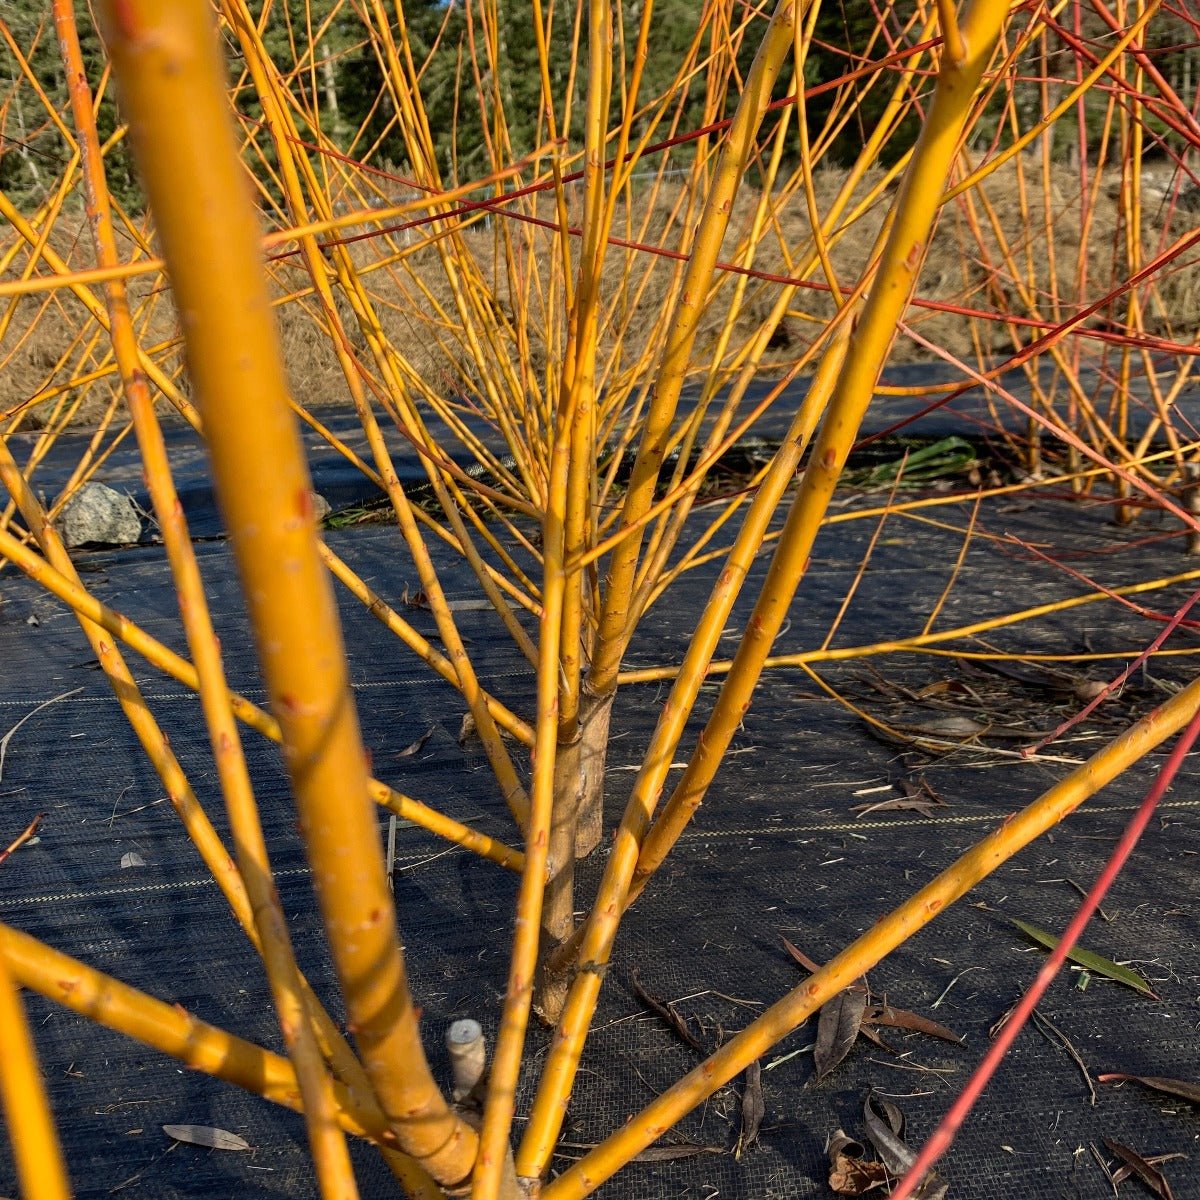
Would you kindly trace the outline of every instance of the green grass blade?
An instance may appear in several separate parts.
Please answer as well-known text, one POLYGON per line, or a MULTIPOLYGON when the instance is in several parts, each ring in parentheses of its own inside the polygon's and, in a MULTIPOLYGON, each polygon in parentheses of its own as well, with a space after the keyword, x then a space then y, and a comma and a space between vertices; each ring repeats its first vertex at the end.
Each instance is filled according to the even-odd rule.
MULTIPOLYGON (((1151 998, 1158 999, 1146 980, 1138 972, 1077 946, 1066 954, 1069 960, 1095 974, 1101 975, 1127 986, 1151 998)), ((1053 950, 1059 941, 1058 937, 1034 925, 1010 916, 1008 920, 1032 940, 1048 950, 1053 950)))

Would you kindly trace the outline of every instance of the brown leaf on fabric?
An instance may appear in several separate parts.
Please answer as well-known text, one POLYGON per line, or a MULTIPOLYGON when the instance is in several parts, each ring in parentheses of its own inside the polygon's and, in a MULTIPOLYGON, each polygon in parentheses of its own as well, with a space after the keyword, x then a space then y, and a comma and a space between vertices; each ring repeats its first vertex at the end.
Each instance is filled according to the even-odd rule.
MULTIPOLYGON (((917 1154, 904 1141, 905 1121, 902 1111, 887 1099, 873 1092, 868 1094, 864 1106, 864 1119, 869 1139, 890 1173, 897 1177, 903 1176, 916 1160, 917 1154)), ((918 1200, 944 1200, 949 1186, 931 1170, 913 1195, 918 1200)))
POLYGON ((405 758, 414 756, 422 750, 434 731, 434 727, 431 727, 415 741, 410 744, 396 754, 395 758, 405 758))
POLYGON ((850 809, 860 818, 870 813, 882 811, 914 811, 929 819, 934 815, 934 809, 947 806, 947 802, 933 790, 923 775, 919 776, 915 783, 907 778, 900 778, 894 785, 903 795, 876 802, 854 806, 850 809))
POLYGON ((939 807, 940 803, 919 797, 896 797, 878 802, 853 806, 850 810, 859 819, 872 813, 894 811, 913 811, 928 819, 933 817, 935 808, 939 807))
POLYGON ((1147 1088, 1183 1099, 1200 1106, 1200 1084, 1163 1077, 1133 1075, 1119 1072, 1112 1072, 1098 1075, 1097 1079, 1103 1083, 1137 1082, 1147 1088))
POLYGON ((863 1018, 863 1025, 880 1025, 918 1032, 958 1045, 962 1044, 964 1039, 939 1023, 912 1012, 886 1005, 868 1008, 863 1018))
POLYGON ((989 1028, 988 1033, 990 1039, 995 1039, 1007 1023, 1012 1016, 1020 1000, 1013 1002, 997 1019, 989 1028))
POLYGON ((993 729, 993 725, 981 723, 967 716, 956 714, 951 714, 910 722, 892 722, 893 727, 905 733, 939 738, 970 739, 987 733, 993 729))
POLYGON ((814 973, 821 969, 820 965, 806 955, 786 938, 786 937, 782 937, 782 941, 785 948, 794 960, 811 973, 814 973))
POLYGON ((458 744, 461 748, 465 748, 466 744, 473 738, 477 736, 476 722, 473 715, 468 711, 463 715, 457 739, 458 744))
POLYGON ((1114 1200, 1119 1200, 1119 1192, 1107 1159, 1102 1151, 1093 1143, 1089 1143, 1089 1150, 1094 1160, 1112 1188, 1114 1200))
POLYGON ((916 693, 908 688, 884 677, 871 666, 867 674, 861 678, 864 683, 878 693, 890 699, 916 701, 918 698, 916 693))
POLYGON ((735 1158, 740 1159, 743 1152, 757 1143, 762 1122, 765 1116, 765 1107, 761 1079, 761 1063, 757 1060, 747 1067, 744 1073, 745 1082, 742 1095, 741 1110, 741 1128, 735 1153, 735 1158))
MULTIPOLYGON (((1152 1167, 1157 1167, 1167 1162, 1188 1157, 1180 1151, 1166 1154, 1143 1156, 1145 1162, 1152 1167)), ((1118 1185, 1134 1175, 1134 1171, 1129 1165, 1123 1165, 1110 1175, 1114 1185, 1118 1185)))
POLYGON ((817 1082, 823 1080, 847 1055, 858 1037, 867 1003, 866 982, 860 980, 836 995, 821 1008, 818 1020, 818 1027, 814 1055, 817 1082))
POLYGON ((727 1152, 721 1147, 703 1145, 685 1144, 681 1145, 651 1146, 642 1151, 630 1161, 643 1163, 650 1162, 662 1162, 671 1161, 694 1157, 704 1154, 723 1154, 727 1152))
POLYGON ((893 1055, 898 1055, 899 1052, 887 1042, 874 1030, 864 1023, 859 1030, 859 1036, 870 1042, 876 1046, 893 1055))
POLYGON ((1064 1032, 1055 1025, 1035 1007, 1031 1014, 1032 1022, 1038 1029, 1052 1044, 1056 1044, 1062 1048, 1077 1066, 1084 1080, 1093 1108, 1097 1103, 1097 1096, 1091 1075, 1080 1053, 1064 1032))
POLYGON ((1028 686, 1066 695, 1075 695, 1081 681, 1080 677, 1028 663, 995 659, 991 660, 980 660, 965 667, 966 660, 958 660, 961 669, 977 677, 990 674, 1010 679, 1028 686))
POLYGON ((916 799, 924 797, 939 806, 949 806, 948 802, 931 786, 925 776, 921 774, 916 777, 915 781, 909 778, 903 777, 898 781, 897 785, 907 798, 916 799))
POLYGON ((962 693, 965 689, 959 680, 938 680, 922 687, 915 692, 916 699, 925 700, 952 692, 962 693))
POLYGON ((242 1137, 223 1129, 189 1124, 180 1125, 162 1125, 164 1134, 176 1141, 216 1150, 235 1151, 248 1151, 252 1148, 242 1137))
MULTIPOLYGON (((1127 1146, 1106 1137, 1104 1141, 1105 1147, 1162 1200, 1174 1200, 1170 1186, 1165 1177, 1141 1155, 1127 1146)), ((1119 1182, 1114 1174, 1114 1183, 1119 1182)))
POLYGON ((866 1149, 862 1144, 849 1137, 840 1128, 829 1142, 828 1153, 830 1166, 829 1185, 834 1192, 842 1195, 859 1196, 876 1189, 888 1187, 892 1181, 883 1163, 865 1159, 866 1149))
POLYGON ((686 1045, 699 1052, 703 1052, 703 1046, 688 1027, 684 1019, 671 1004, 650 993, 641 985, 636 969, 631 974, 631 987, 637 999, 648 1009, 657 1015, 686 1045))

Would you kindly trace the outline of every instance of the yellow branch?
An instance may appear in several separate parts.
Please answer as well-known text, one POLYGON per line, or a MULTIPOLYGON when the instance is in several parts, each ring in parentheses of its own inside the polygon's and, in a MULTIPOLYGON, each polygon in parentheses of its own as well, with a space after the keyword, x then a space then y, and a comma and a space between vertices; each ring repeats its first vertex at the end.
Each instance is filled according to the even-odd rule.
POLYGON ((260 241, 225 103, 223 70, 208 5, 201 0, 110 0, 102 6, 111 58, 184 324, 188 358, 206 426, 217 492, 227 519, 273 709, 283 732, 283 745, 319 901, 350 1021, 372 1086, 401 1144, 438 1182, 457 1184, 470 1172, 478 1139, 442 1098, 425 1059, 396 930, 394 908, 387 882, 330 580, 322 567, 302 444, 292 418, 260 254, 260 241))

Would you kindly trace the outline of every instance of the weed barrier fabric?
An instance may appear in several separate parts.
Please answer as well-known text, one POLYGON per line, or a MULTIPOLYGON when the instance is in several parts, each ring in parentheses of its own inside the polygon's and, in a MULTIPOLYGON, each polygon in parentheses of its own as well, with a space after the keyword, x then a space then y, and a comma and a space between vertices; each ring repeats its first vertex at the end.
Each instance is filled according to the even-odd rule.
MULTIPOLYGON (((880 739, 797 669, 769 671, 704 807, 622 928, 554 1168, 562 1170, 700 1060, 635 998, 630 979, 674 1006, 710 1051, 804 977, 781 938, 822 962, 1003 818, 1029 800, 1190 674, 1187 658, 1158 660, 1114 705, 1035 761, 1021 761, 1001 736, 938 754, 880 739), (896 799, 922 780, 945 804, 921 811, 854 812, 855 806, 896 799)), ((10 838, 37 812, 46 813, 37 843, 22 848, 0 869, 0 918, 49 944, 243 1036, 280 1050, 261 967, 199 864, 67 610, 8 568, 0 577, 0 724, 5 732, 47 699, 73 692, 32 716, 9 740, 0 785, 10 838)), ((704 1148, 688 1157, 632 1164, 600 1195, 647 1200, 828 1196, 825 1142, 839 1128, 864 1141, 863 1099, 874 1088, 905 1111, 912 1142, 928 1134, 987 1046, 988 1031, 1034 975, 1040 955, 1000 914, 1060 930, 1096 871, 1162 759, 1156 754, 1002 869, 868 976, 874 995, 942 1022, 966 1039, 961 1048, 897 1029, 880 1031, 896 1055, 861 1040, 826 1081, 813 1083, 812 1020, 763 1059, 764 1120, 758 1143, 735 1159, 741 1081, 702 1104, 669 1139, 704 1148)), ((316 1197, 301 1120, 28 995, 28 1009, 78 1197, 316 1197), (238 1154, 175 1144, 161 1131, 164 1124, 208 1125, 237 1133, 254 1149, 238 1154)), ((1087 933, 1086 948, 1139 968, 1161 998, 1156 1002, 1102 978, 1065 972, 1039 1010, 1069 1041, 1089 1069, 1200 1080, 1200 927, 1194 902, 1200 847, 1200 766, 1192 756, 1130 864, 1087 933)), ((1195 1158, 1200 1112, 1181 1100, 1099 1083, 1093 1108, 1080 1069, 1063 1048, 1032 1027, 1023 1034, 941 1169, 953 1198, 1103 1198, 1112 1191, 1087 1147, 1109 1137, 1145 1154, 1191 1154, 1163 1165, 1178 1200, 1200 1197, 1195 1158)), ((471 1015, 493 1039, 506 969, 516 877, 411 827, 400 828, 394 879, 405 950, 430 1057, 449 1085, 439 1045, 448 1022, 471 1015)), ((339 594, 359 708, 376 775, 499 838, 514 834, 477 741, 459 745, 460 704, 349 597, 339 594), (432 729, 420 752, 401 753, 432 729)), ((1189 569, 1178 539, 1139 544, 1162 525, 1108 526, 1106 508, 1049 501, 1037 508, 985 507, 959 580, 935 626, 940 629, 1082 591, 1084 586, 996 539, 1011 531, 1113 586, 1189 569)), ((821 677, 882 722, 928 719, 906 693, 962 703, 966 686, 997 725, 1026 729, 1055 725, 1073 702, 1016 679, 970 675, 952 660, 908 655, 821 665, 821 677)), ((882 632, 917 633, 946 580, 926 565, 952 561, 962 534, 897 519, 884 533, 833 645, 868 644, 882 632)), ((277 749, 247 731, 245 742, 279 886, 302 967, 340 1020, 332 975, 277 749)), ((184 650, 163 552, 148 546, 79 555, 86 585, 178 650, 184 650)), ((825 530, 776 652, 820 646, 875 525, 857 520, 825 530)), ((1062 653, 1143 646, 1160 627, 1108 602, 988 636, 1003 647, 1062 653)), ((131 665, 214 823, 228 834, 197 700, 129 655, 131 665)), ((228 547, 214 540, 197 547, 232 686, 263 699, 228 547)), ((678 661, 713 578, 708 568, 686 575, 646 617, 626 667, 678 661)), ((617 818, 668 684, 632 685, 617 698, 609 774, 609 825, 617 818)), ((482 679, 524 716, 533 705, 530 675, 485 612, 458 613, 482 679)), ((417 583, 389 527, 329 531, 330 544, 393 603, 417 583)), ((364 1198, 395 1194, 373 1151, 354 1148, 364 1198)), ((532 1029, 517 1114, 526 1112, 549 1034, 532 1029)), ((731 654, 770 555, 760 556, 720 651, 731 654)), ((465 570, 435 548, 451 600, 475 595, 465 570)), ((591 895, 603 866, 604 847, 581 869, 581 895, 591 895)), ((715 690, 707 689, 678 757, 690 749, 715 690)), ((0 1195, 14 1192, 7 1146, 0 1157, 0 1195)), ((1171 612, 1187 588, 1142 600, 1171 612)), ((405 615, 431 634, 431 614, 410 608, 405 615)), ((1094 663, 1085 673, 1099 680, 1118 667, 1094 663)), ((1192 648, 1195 636, 1181 632, 1168 645, 1192 648)))

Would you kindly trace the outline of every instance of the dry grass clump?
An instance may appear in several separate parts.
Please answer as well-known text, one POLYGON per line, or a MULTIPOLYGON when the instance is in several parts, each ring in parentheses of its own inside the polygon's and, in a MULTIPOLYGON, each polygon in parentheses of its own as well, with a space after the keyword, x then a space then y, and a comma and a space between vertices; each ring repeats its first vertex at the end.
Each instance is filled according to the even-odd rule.
MULTIPOLYGON (((997 314, 988 320, 934 308, 913 309, 910 326, 951 356, 969 361, 1014 350, 1014 328, 1004 316, 1060 320, 1117 279, 1125 253, 1118 172, 1094 173, 1085 196, 1076 167, 1054 163, 1046 189, 1041 164, 1016 159, 947 207, 920 283, 917 299, 997 314), (1086 269, 1081 275, 1079 231, 1084 207, 1091 213, 1086 269)), ((0 410, 28 428, 65 419, 74 424, 93 424, 113 401, 115 378, 106 339, 85 307, 67 292, 21 298, 4 336, 0 410)), ((695 205, 677 182, 635 180, 620 199, 613 231, 620 241, 606 259, 601 289, 606 318, 600 332, 600 357, 615 381, 627 364, 644 363, 678 288, 695 205)), ((389 342, 410 372, 443 395, 471 395, 483 386, 475 351, 464 337, 442 252, 418 230, 355 241, 351 248, 389 342), (382 257, 405 253, 395 264, 378 267, 382 257)), ((737 272, 720 272, 701 324, 692 360, 707 363, 723 337, 733 349, 745 343, 767 318, 782 280, 791 277, 812 236, 803 196, 792 194, 774 206, 770 229, 749 254, 746 248, 760 194, 747 185, 739 191, 722 260, 753 272, 730 328, 737 272)), ((494 321, 492 353, 523 359, 523 368, 543 380, 553 368, 549 324, 564 319, 541 305, 540 320, 517 333, 512 316, 525 308, 519 293, 530 281, 506 270, 501 238, 523 239, 522 262, 544 292, 556 269, 555 232, 506 218, 474 214, 467 219, 458 241, 489 289, 494 321)), ((279 327, 293 393, 306 406, 347 403, 344 379, 327 326, 300 259, 280 256, 271 264, 279 327)), ((866 268, 894 187, 888 186, 857 214, 854 207, 876 189, 884 173, 878 167, 865 172, 848 210, 854 217, 831 242, 830 261, 841 290, 851 289, 866 268)), ((1145 331, 1185 341, 1200 324, 1200 270, 1192 259, 1144 287, 1145 331)), ((836 312, 828 287, 818 271, 790 309, 762 357, 763 369, 778 373, 789 367, 836 312)), ((131 290, 143 342, 172 374, 179 374, 178 323, 161 279, 133 279, 131 290)), ((1148 191, 1162 218, 1143 222, 1143 254, 1147 259, 1189 214, 1162 188, 1148 191)), ((90 267, 83 214, 57 223, 50 242, 74 268, 90 267)), ((824 166, 812 175, 818 211, 827 212, 845 182, 845 172, 824 166)), ((914 362, 931 359, 929 349, 901 334, 891 361, 914 362)), ((524 200, 524 215, 543 220, 552 215, 552 196, 524 200)), ((567 189, 571 225, 581 220, 579 190, 567 189)), ((344 327, 359 337, 349 304, 339 298, 344 327)), ((7 277, 23 268, 19 258, 7 277)))
MULTIPOLYGON (((53 428, 66 424, 89 426, 97 423, 118 398, 121 388, 107 332, 75 294, 61 287, 55 291, 15 297, 6 302, 5 324, 0 325, 0 414, 8 431, 53 428)), ((150 275, 132 278, 128 291, 141 346, 183 387, 180 331, 171 294, 161 277, 150 275)), ((88 270, 96 266, 84 212, 68 210, 58 215, 45 244, 72 271, 88 270)), ((22 247, 0 280, 19 280, 29 271, 29 252, 22 247)), ((145 256, 128 236, 121 247, 130 259, 145 256)), ((33 275, 47 273, 41 262, 33 275)))

